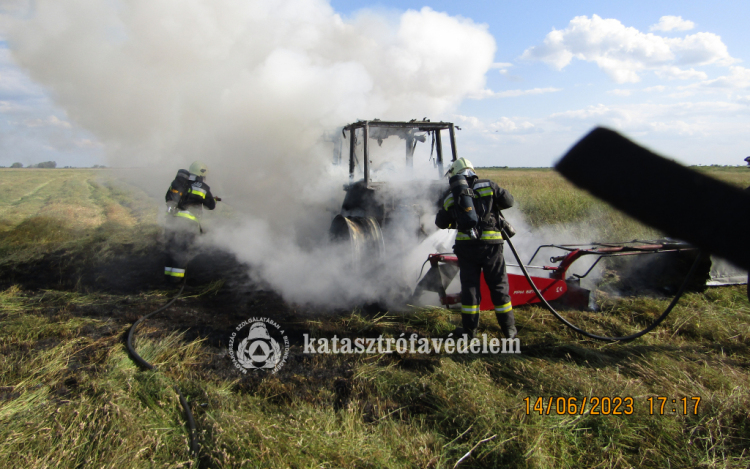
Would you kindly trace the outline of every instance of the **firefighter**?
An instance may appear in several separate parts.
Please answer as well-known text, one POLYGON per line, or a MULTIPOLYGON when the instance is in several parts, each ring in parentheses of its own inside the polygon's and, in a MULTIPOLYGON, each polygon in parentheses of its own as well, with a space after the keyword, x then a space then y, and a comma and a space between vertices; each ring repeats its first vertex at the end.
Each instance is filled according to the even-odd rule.
POLYGON ((209 210, 213 210, 220 198, 212 195, 209 187, 205 182, 208 171, 207 165, 200 161, 194 161, 188 170, 181 169, 167 191, 165 198, 167 205, 166 234, 166 255, 165 274, 167 279, 171 279, 176 282, 180 281, 185 277, 187 265, 193 255, 193 245, 196 237, 203 232, 200 222, 202 217, 203 206, 209 210))
POLYGON ((505 337, 510 338, 516 337, 516 331, 503 252, 503 239, 501 231, 504 221, 498 211, 512 207, 514 200, 512 195, 492 181, 478 178, 471 163, 466 158, 459 158, 452 165, 446 174, 453 181, 453 176, 464 175, 470 189, 462 193, 471 195, 478 224, 473 232, 461 230, 458 210, 461 210, 451 190, 445 193, 435 223, 440 229, 453 228, 459 229, 453 249, 457 257, 460 271, 462 314, 462 329, 458 333, 467 335, 470 340, 475 337, 479 322, 480 288, 480 272, 484 272, 486 282, 489 288, 498 323, 505 337))

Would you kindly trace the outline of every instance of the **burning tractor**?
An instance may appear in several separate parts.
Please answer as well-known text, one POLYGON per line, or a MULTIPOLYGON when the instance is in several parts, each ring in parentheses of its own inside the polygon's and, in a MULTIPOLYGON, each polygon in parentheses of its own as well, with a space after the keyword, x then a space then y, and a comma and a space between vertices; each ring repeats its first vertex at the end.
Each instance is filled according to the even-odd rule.
MULTIPOLYGON (((435 232, 434 219, 442 196, 449 186, 444 176, 447 167, 457 159, 456 134, 457 126, 448 122, 415 121, 401 122, 372 120, 355 122, 345 126, 334 150, 334 164, 344 164, 344 148, 348 148, 348 165, 349 181, 344 186, 345 196, 340 209, 331 222, 330 235, 354 266, 362 268, 379 281, 383 280, 382 271, 393 271, 396 265, 405 261, 415 263, 414 275, 426 256, 431 267, 423 277, 421 271, 415 288, 409 287, 409 295, 400 299, 415 304, 424 292, 437 292, 440 305, 448 307, 459 302, 459 294, 446 292, 458 273, 457 259, 452 252, 445 252, 452 246, 455 231, 435 232), (449 148, 443 149, 443 137, 448 137, 449 148), (436 236, 444 240, 440 243, 428 241, 436 236), (422 257, 414 262, 414 252, 422 257)), ((590 305, 589 291, 580 287, 580 280, 588 275, 601 258, 667 253, 695 258, 695 248, 685 243, 667 239, 666 240, 580 245, 545 245, 540 247, 524 267, 545 273, 529 277, 546 301, 555 300, 576 308, 585 309, 590 305), (550 257, 550 265, 531 265, 539 252, 546 249, 556 249, 561 255, 550 257), (571 264, 582 258, 594 259, 586 265, 584 274, 572 273, 571 264)), ((541 302, 525 276, 517 272, 520 265, 508 259, 510 291, 513 306, 541 302)), ((401 284, 400 294, 417 276, 392 275, 390 280, 401 284)), ((482 309, 490 308, 488 289, 483 280, 482 309)))
MULTIPOLYGON (((452 123, 423 121, 396 122, 374 120, 355 122, 344 127, 334 155, 334 164, 342 164, 342 149, 344 142, 348 144, 349 183, 344 185, 345 196, 339 213, 332 220, 330 232, 334 241, 340 243, 355 265, 371 264, 383 259, 387 250, 396 251, 412 247, 428 236, 440 196, 449 187, 445 179, 443 137, 447 133, 450 146, 450 162, 457 159, 455 135, 456 126, 452 123), (415 158, 418 143, 425 143, 430 139, 429 158, 415 158), (372 143, 376 143, 380 158, 373 158, 375 152, 372 143)), ((426 154, 426 147, 420 152, 426 154)))

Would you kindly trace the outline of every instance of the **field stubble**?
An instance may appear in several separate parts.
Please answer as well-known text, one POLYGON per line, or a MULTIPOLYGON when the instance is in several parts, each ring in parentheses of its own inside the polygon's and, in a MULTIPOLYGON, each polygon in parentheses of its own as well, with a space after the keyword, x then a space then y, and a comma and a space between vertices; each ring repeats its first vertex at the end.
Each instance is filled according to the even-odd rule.
MULTIPOLYGON (((455 313, 439 308, 422 308, 409 312, 320 314, 284 304, 271 292, 231 292, 218 283, 192 287, 189 295, 139 331, 136 346, 148 360, 157 363, 160 373, 140 371, 128 357, 121 339, 131 322, 165 302, 171 292, 151 289, 137 294, 108 293, 90 288, 56 290, 7 287, 0 293, 0 466, 13 467, 453 467, 461 459, 460 467, 746 467, 750 433, 749 306, 743 287, 733 287, 688 294, 659 329, 634 343, 614 345, 580 339, 538 306, 516 309, 523 354, 498 356, 400 355, 328 356, 303 354, 300 336, 305 331, 320 337, 398 337, 401 333, 432 337, 447 334, 459 320, 455 313), (276 375, 238 374, 223 349, 234 325, 249 316, 277 317, 292 337, 291 361, 276 375), (555 397, 633 397, 633 415, 566 415, 527 413, 524 398, 555 397), (202 447, 197 458, 189 454, 183 414, 172 386, 177 383, 187 396, 196 415, 202 447), (646 398, 662 396, 671 399, 702 397, 697 415, 666 412, 651 416, 646 398)), ((85 266, 96 260, 147 252, 157 239, 156 209, 144 194, 92 172, 18 170, 17 199, 0 200, 2 267, 10 269, 54 256, 68 256, 85 266)), ((533 226, 586 222, 607 226, 619 218, 618 239, 640 237, 650 232, 571 187, 550 171, 507 170, 488 174, 513 193, 533 226)), ((664 309, 669 299, 645 297, 602 297, 599 312, 564 311, 565 317, 592 332, 614 335, 640 330, 664 309)), ((491 313, 482 312, 480 332, 495 338, 500 333, 491 313)), ((743 173, 737 184, 749 182, 743 173)))

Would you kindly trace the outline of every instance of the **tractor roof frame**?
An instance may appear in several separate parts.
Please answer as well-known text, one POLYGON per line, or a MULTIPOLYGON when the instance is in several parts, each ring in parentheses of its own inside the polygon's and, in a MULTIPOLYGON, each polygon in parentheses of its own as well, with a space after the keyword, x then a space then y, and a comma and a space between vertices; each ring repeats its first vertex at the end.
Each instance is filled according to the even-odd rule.
MULTIPOLYGON (((342 133, 349 132, 349 177, 353 180, 355 168, 355 148, 356 144, 355 133, 359 128, 363 130, 363 163, 364 181, 368 186, 371 181, 369 167, 369 140, 370 128, 385 128, 412 129, 419 131, 434 132, 435 140, 436 160, 438 168, 438 173, 442 176, 444 170, 443 163, 443 153, 441 131, 448 129, 451 152, 451 161, 457 161, 457 151, 455 135, 455 124, 447 122, 413 121, 406 122, 371 120, 373 121, 361 120, 343 127, 342 133)), ((411 166, 413 162, 413 149, 411 155, 407 149, 407 164, 411 166)), ((410 137, 406 137, 407 141, 407 148, 410 143, 410 137)))

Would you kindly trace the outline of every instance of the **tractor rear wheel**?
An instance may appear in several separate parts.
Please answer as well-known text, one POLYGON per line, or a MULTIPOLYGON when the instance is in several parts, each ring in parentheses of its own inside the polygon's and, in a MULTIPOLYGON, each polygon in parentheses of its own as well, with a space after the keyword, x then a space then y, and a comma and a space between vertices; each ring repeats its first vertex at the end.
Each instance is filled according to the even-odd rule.
POLYGON ((382 231, 378 222, 374 217, 345 217, 338 214, 333 220, 330 229, 331 239, 336 243, 341 244, 345 255, 350 257, 353 266, 362 266, 382 261, 385 255, 385 246, 382 231))

